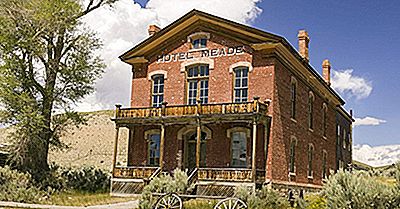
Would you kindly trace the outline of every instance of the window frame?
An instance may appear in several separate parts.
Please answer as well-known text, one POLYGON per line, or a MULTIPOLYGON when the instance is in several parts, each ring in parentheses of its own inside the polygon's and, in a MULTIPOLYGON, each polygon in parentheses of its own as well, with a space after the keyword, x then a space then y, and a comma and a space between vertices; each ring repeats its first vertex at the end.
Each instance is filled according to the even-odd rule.
POLYGON ((308 159, 307 174, 308 178, 312 179, 313 177, 313 168, 314 152, 314 148, 313 144, 310 143, 308 146, 307 159, 308 159))
POLYGON ((289 149, 289 175, 296 175, 296 155, 297 139, 294 137, 292 137, 290 142, 289 149))
POLYGON ((309 130, 313 130, 314 128, 314 103, 315 99, 314 95, 312 91, 309 91, 308 104, 308 126, 309 130))
POLYGON ((296 120, 296 108, 297 92, 297 81, 292 75, 291 79, 290 94, 291 110, 291 116, 290 114, 291 119, 296 120))
POLYGON ((161 74, 156 74, 151 76, 152 87, 151 92, 151 106, 154 107, 161 107, 163 102, 164 102, 165 83, 165 75, 161 74), (157 83, 158 89, 159 92, 155 93, 156 82, 156 79, 158 79, 161 78, 160 81, 160 83, 157 83), (154 99, 155 97, 159 98, 159 97, 163 98, 161 100, 157 99, 157 101, 158 102, 154 103, 154 99), (162 91, 160 94, 160 90, 159 90, 162 85, 162 91))
POLYGON ((322 152, 322 177, 323 181, 325 179, 327 179, 327 173, 328 175, 327 168, 328 168, 327 163, 327 152, 328 151, 324 150, 322 152))
MULTIPOLYGON (((158 167, 160 164, 160 158, 161 152, 160 154, 161 144, 161 131, 158 129, 150 129, 152 130, 148 130, 144 133, 147 146, 147 158, 146 165, 150 167, 158 167), (159 135, 159 139, 158 154, 158 162, 154 164, 151 164, 151 152, 150 154, 151 148, 150 144, 152 141, 152 135, 159 135)), ((156 162, 155 160, 154 162, 156 162)))
POLYGON ((234 68, 233 69, 233 102, 236 103, 244 103, 249 101, 249 74, 250 70, 249 67, 245 66, 238 66, 234 68), (239 101, 235 101, 238 99, 236 95, 236 91, 239 91, 240 93, 239 101), (240 79, 240 86, 236 86, 236 80, 239 79, 240 79), (243 83, 243 79, 246 79, 246 85, 244 88, 243 83), (241 71, 240 76, 238 79, 237 72, 237 71, 241 71), (244 89, 246 93, 246 97, 244 99, 243 94, 243 93, 244 89), (244 78, 243 74, 245 74, 242 72, 246 72, 246 76, 244 78))
POLYGON ((202 104, 208 104, 209 100, 209 77, 210 69, 208 64, 204 64, 200 63, 202 64, 193 64, 186 67, 186 103, 189 105, 195 105, 197 104, 197 100, 200 99, 202 104), (197 74, 192 76, 190 76, 190 70, 193 69, 193 72, 196 67, 197 69, 197 74), (193 91, 191 87, 191 83, 195 83, 196 87, 195 91, 193 91), (202 71, 201 67, 205 67, 204 70, 204 75, 201 75, 201 71, 202 71), (195 97, 191 96, 191 91, 196 93, 195 97), (201 96, 202 92, 206 92, 205 96, 201 96), (207 87, 205 88, 201 86, 203 85, 207 85, 207 87))
POLYGON ((322 111, 322 125, 323 137, 325 137, 326 139, 327 135, 327 116, 328 110, 327 105, 324 101, 322 111))

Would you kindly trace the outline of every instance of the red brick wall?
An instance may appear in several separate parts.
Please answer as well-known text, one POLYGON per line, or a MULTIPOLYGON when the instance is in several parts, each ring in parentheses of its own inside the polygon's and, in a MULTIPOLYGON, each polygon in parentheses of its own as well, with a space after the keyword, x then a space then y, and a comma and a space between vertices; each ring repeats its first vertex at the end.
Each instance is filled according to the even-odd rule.
POLYGON ((275 68, 275 83, 274 81, 275 95, 273 100, 274 108, 273 106, 272 125, 271 130, 272 134, 270 147, 272 147, 272 153, 270 153, 272 164, 272 178, 278 180, 287 181, 291 180, 301 183, 314 183, 321 184, 322 174, 322 152, 324 148, 328 154, 328 162, 327 163, 328 169, 335 169, 335 109, 332 105, 328 104, 327 122, 327 137, 323 138, 322 121, 322 106, 324 101, 317 91, 313 91, 315 100, 314 101, 313 131, 309 131, 308 118, 308 95, 311 88, 308 84, 298 77, 291 73, 289 69, 277 61, 275 68), (288 178, 289 162, 289 153, 290 141, 292 136, 296 137, 297 141, 295 162, 296 170, 296 176, 290 179, 288 178), (296 114, 296 121, 291 120, 291 105, 290 98, 291 76, 295 77, 297 81, 296 114), (308 167, 308 146, 310 142, 314 146, 313 169, 313 179, 308 179, 307 175, 308 167))

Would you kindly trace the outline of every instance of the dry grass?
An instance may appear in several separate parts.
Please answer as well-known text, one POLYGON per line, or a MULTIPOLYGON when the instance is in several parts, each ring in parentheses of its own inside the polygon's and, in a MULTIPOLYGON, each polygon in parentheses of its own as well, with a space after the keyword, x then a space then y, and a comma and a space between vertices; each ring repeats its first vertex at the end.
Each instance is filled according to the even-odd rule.
POLYGON ((41 204, 53 205, 76 206, 85 206, 100 205, 117 203, 129 201, 138 199, 134 197, 112 197, 107 193, 102 193, 94 194, 90 193, 70 192, 62 192, 64 193, 55 194, 50 197, 50 199, 44 200, 38 203, 41 204))

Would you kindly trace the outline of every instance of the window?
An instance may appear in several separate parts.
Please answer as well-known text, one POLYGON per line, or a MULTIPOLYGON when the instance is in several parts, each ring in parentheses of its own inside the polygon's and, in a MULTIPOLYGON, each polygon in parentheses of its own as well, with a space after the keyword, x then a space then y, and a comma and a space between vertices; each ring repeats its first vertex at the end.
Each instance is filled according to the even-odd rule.
POLYGON ((312 179, 313 173, 313 169, 312 165, 313 161, 313 154, 314 148, 312 144, 309 144, 308 149, 308 177, 311 177, 312 179))
POLYGON ((292 139, 290 145, 290 149, 289 154, 290 158, 289 163, 289 173, 295 173, 295 152, 296 140, 294 139, 292 139))
POLYGON ((207 39, 205 38, 197 38, 199 39, 195 39, 192 41, 192 45, 193 49, 196 49, 205 48, 207 44, 207 39))
POLYGON ((309 129, 313 129, 313 111, 314 103, 313 105, 314 101, 314 96, 312 92, 309 93, 308 106, 308 119, 309 129))
POLYGON ((188 93, 187 100, 189 105, 195 105, 198 98, 202 104, 204 104, 208 103, 208 96, 209 84, 208 79, 209 73, 209 69, 208 65, 196 65, 188 67, 187 71, 188 93))
POLYGON ((347 130, 343 129, 342 140, 342 145, 345 150, 346 148, 347 142, 346 137, 347 139, 346 135, 347 137, 346 131, 347 130))
POLYGON ((291 118, 294 119, 296 118, 296 90, 297 86, 296 82, 294 78, 292 78, 291 87, 291 118))
POLYGON ((323 151, 322 160, 322 178, 325 179, 327 178, 327 153, 324 149, 323 151))
POLYGON ((148 145, 148 155, 149 159, 148 162, 149 166, 157 166, 159 165, 160 151, 160 134, 150 134, 148 140, 149 138, 148 145))
POLYGON ((234 69, 235 77, 234 82, 234 102, 239 103, 248 101, 248 67, 238 67, 234 69))
POLYGON ((323 120, 322 122, 323 126, 322 124, 323 136, 326 137, 327 135, 327 107, 326 103, 323 104, 322 113, 322 120, 323 120))
POLYGON ((152 106, 155 107, 161 107, 163 101, 164 95, 164 76, 162 75, 155 75, 153 76, 152 77, 153 86, 152 91, 152 106))
POLYGON ((246 132, 233 132, 232 135, 232 146, 231 144, 232 153, 231 151, 232 157, 232 166, 235 167, 244 167, 244 169, 247 165, 247 137, 246 132))

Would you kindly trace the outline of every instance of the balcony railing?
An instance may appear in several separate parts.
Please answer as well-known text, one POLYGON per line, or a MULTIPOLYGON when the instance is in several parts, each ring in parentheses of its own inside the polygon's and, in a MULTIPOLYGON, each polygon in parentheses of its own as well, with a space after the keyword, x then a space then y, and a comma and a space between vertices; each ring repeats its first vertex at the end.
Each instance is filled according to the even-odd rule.
POLYGON ((200 168, 198 172, 198 180, 211 181, 223 181, 242 182, 252 182, 252 173, 251 169, 228 168, 200 168))
POLYGON ((258 99, 253 101, 244 103, 227 103, 209 104, 187 105, 183 105, 167 106, 165 103, 162 107, 128 108, 121 108, 118 105, 116 112, 116 119, 133 118, 148 118, 171 117, 187 116, 206 115, 213 115, 236 114, 246 114, 255 113, 266 114, 268 110, 268 104, 260 102, 259 103, 258 99))
POLYGON ((113 171, 113 177, 116 178, 136 179, 150 179, 155 175, 159 173, 159 167, 115 167, 113 171))

